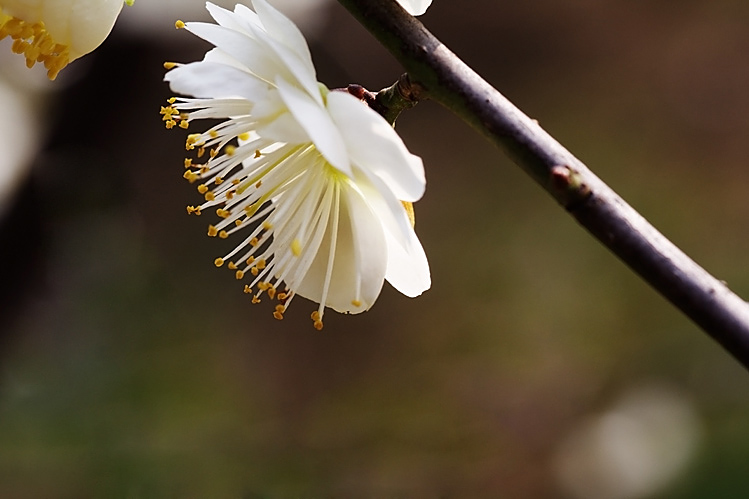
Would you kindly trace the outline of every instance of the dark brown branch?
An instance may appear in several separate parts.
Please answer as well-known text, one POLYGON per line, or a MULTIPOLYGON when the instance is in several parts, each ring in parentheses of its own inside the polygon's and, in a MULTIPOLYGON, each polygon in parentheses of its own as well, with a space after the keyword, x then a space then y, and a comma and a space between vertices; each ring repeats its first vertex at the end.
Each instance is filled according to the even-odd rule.
POLYGON ((465 64, 393 0, 338 0, 388 48, 407 70, 411 80, 421 91, 421 97, 434 99, 452 111, 504 150, 563 206, 590 232, 631 268, 722 345, 745 366, 749 369, 749 305, 693 261, 660 233, 566 149, 465 64))

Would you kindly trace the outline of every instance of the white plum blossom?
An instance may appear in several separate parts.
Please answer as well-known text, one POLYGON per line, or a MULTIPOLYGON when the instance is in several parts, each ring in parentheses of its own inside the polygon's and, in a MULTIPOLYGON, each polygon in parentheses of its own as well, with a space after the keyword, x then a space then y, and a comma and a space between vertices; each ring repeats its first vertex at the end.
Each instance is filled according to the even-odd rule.
POLYGON ((0 39, 10 36, 13 40, 12 51, 26 56, 27 66, 31 67, 38 62, 43 63, 47 69, 49 78, 54 79, 60 70, 70 62, 92 51, 102 43, 110 32, 123 6, 123 0, 0 0, 0 39))
POLYGON ((196 151, 198 160, 187 158, 185 178, 196 183, 206 202, 187 210, 195 215, 213 207, 221 221, 208 227, 208 236, 241 238, 235 248, 214 262, 234 270, 237 279, 249 279, 244 289, 256 304, 263 296, 276 301, 274 316, 280 320, 296 294, 320 304, 312 314, 313 325, 321 330, 326 306, 342 313, 360 313, 370 308, 378 297, 385 279, 407 296, 417 296, 431 286, 427 259, 410 221, 406 206, 422 197, 426 185, 421 158, 410 154, 392 126, 364 103, 345 91, 330 91, 318 82, 306 41, 296 26, 264 0, 253 0, 254 11, 238 3, 233 12, 208 3, 207 7, 217 24, 177 21, 177 28, 184 28, 214 45, 201 61, 187 64, 165 63, 171 90, 194 98, 174 98, 161 110, 166 126, 188 128, 195 119, 212 119, 220 122, 205 132, 188 135, 187 149, 196 151))
POLYGON ((424 14, 431 4, 433 0, 397 0, 400 5, 413 16, 418 16, 424 14))

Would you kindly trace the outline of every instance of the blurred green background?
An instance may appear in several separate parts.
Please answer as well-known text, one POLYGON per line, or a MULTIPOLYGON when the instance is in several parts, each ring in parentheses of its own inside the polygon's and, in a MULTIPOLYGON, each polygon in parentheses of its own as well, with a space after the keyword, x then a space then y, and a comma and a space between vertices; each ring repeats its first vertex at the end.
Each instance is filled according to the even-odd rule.
MULTIPOLYGON (((38 123, 31 166, 0 221, 0 498, 462 497, 584 498, 741 498, 749 496, 749 377, 745 369, 597 243, 506 157, 438 105, 425 101, 399 119, 398 129, 410 149, 424 159, 428 180, 426 197, 416 205, 417 229, 430 260, 434 286, 420 298, 410 300, 386 286, 374 309, 360 316, 326 315, 325 330, 317 333, 308 322, 313 304, 296 299, 282 323, 274 320, 268 307, 252 306, 229 271, 216 270, 212 262, 229 247, 204 235, 208 219, 188 217, 183 208, 200 197, 182 178, 185 132, 164 129, 157 110, 171 94, 162 80, 164 60, 189 61, 201 58, 208 45, 173 27, 173 17, 146 20, 138 15, 158 0, 138 0, 122 17, 103 47, 66 69, 54 85, 27 86, 5 40, 0 47, 2 81, 25 94, 38 123)), ((532 0, 525 2, 437 0, 422 20, 434 34, 581 159, 688 254, 745 298, 749 296, 749 3, 744 0, 532 0)), ((373 90, 392 84, 402 69, 337 3, 318 5, 315 23, 304 24, 320 79, 331 88, 357 82, 373 90)), ((0 146, 10 152, 16 144, 6 139, 0 146)))

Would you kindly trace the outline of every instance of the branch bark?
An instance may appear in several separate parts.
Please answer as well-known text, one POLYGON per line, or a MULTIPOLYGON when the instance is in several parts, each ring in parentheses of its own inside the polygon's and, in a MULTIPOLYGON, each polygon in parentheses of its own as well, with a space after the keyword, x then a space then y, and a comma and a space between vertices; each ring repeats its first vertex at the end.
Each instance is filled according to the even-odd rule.
POLYGON ((431 98, 453 112, 509 154, 511 158, 556 199, 577 221, 655 289, 682 311, 745 366, 749 369, 749 304, 728 289, 726 285, 709 274, 667 239, 564 147, 478 75, 393 0, 339 0, 401 63, 408 72, 412 93, 405 98, 431 98))

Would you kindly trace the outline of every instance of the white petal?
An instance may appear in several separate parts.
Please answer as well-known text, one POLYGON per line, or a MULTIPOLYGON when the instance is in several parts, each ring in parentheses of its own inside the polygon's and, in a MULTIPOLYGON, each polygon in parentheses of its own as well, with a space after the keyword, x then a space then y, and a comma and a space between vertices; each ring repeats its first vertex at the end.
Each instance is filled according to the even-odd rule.
POLYGON ((412 15, 416 16, 424 14, 425 12, 431 4, 433 0, 397 0, 404 8, 407 11, 412 15))
POLYGON ((258 16, 267 33, 274 39, 282 43, 296 54, 300 61, 304 63, 310 73, 314 76, 315 71, 307 43, 302 33, 294 23, 280 12, 274 8, 264 0, 253 0, 253 5, 258 16))
POLYGON ((244 65, 240 63, 235 59, 218 48, 213 48, 206 53, 203 60, 207 62, 219 63, 228 65, 248 73, 248 69, 244 65))
POLYGON ((237 3, 235 7, 234 13, 242 18, 245 24, 245 26, 249 24, 259 27, 263 27, 257 14, 247 6, 237 3))
POLYGON ((267 93, 266 98, 256 104, 252 110, 252 118, 258 122, 256 132, 262 137, 283 143, 295 144, 310 143, 310 138, 306 131, 289 111, 288 107, 281 97, 278 89, 272 89, 267 93))
POLYGON ((281 64, 280 60, 267 50, 256 40, 241 32, 215 24, 196 22, 187 22, 186 29, 201 38, 211 43, 259 77, 271 83, 278 74, 290 74, 287 68, 281 64))
MULTIPOLYGON (((264 5, 267 10, 261 10, 260 20, 270 26, 257 26, 247 22, 246 27, 262 48, 263 53, 275 55, 279 66, 283 70, 278 72, 289 82, 303 88, 317 101, 322 105, 322 99, 320 95, 314 66, 305 40, 294 24, 277 11, 261 1, 258 5, 264 5), (275 32, 276 29, 281 30, 280 34, 275 32)), ((273 81, 277 75, 268 78, 273 81)))
POLYGON ((280 74, 290 82, 294 82, 295 86, 305 89, 311 97, 321 105, 324 103, 321 96, 314 67, 310 69, 299 57, 286 47, 274 40, 270 39, 265 39, 260 41, 268 46, 267 52, 277 54, 279 65, 284 68, 284 72, 280 74))
POLYGON ((71 58, 88 53, 100 45, 109 34, 123 6, 123 0, 76 0, 66 14, 70 16, 71 58))
MULTIPOLYGON (((339 312, 350 313, 358 313, 369 309, 374 303, 379 295, 384 281, 387 264, 387 246, 382 228, 376 215, 357 191, 345 183, 341 185, 338 227, 336 235, 336 247, 329 290, 324 305, 339 312)), ((329 225, 312 266, 297 291, 299 295, 318 302, 322 300, 322 291, 326 273, 328 269, 328 260, 332 231, 329 225)))
POLYGON ((431 279, 428 261, 420 241, 416 235, 403 205, 381 181, 375 177, 367 179, 360 172, 356 172, 355 182, 373 211, 377 213, 385 231, 388 253, 388 264, 386 278, 394 288, 409 297, 415 297, 431 287, 431 279))
POLYGON ((214 98, 241 97, 253 102, 263 99, 268 94, 268 88, 266 84, 250 74, 225 64, 202 61, 178 66, 166 73, 164 80, 170 83, 170 87, 174 92, 201 98, 214 98))
POLYGON ((327 107, 333 121, 343 137, 350 160, 359 167, 380 177, 401 201, 415 201, 420 199, 424 192, 426 183, 423 166, 421 159, 409 153, 400 137, 382 116, 351 95, 344 92, 330 92, 327 97, 327 107))
POLYGON ((386 279, 396 290, 409 297, 414 297, 418 296, 431 287, 431 279, 428 261, 422 246, 414 231, 410 233, 410 242, 407 248, 401 245, 391 232, 386 231, 386 236, 388 256, 386 279))
POLYGON ((352 175, 349 160, 341 134, 325 108, 322 107, 305 92, 298 88, 291 85, 281 78, 277 78, 276 82, 279 93, 290 111, 307 133, 316 147, 329 163, 348 176, 352 175))
POLYGON ((259 125, 256 130, 257 134, 264 138, 287 144, 301 144, 309 142, 309 137, 307 133, 299 124, 295 117, 287 111, 273 117, 274 119, 259 125))
POLYGON ((214 4, 210 2, 206 2, 206 8, 216 22, 222 26, 236 30, 246 32, 240 18, 238 20, 236 14, 228 10, 214 4))

